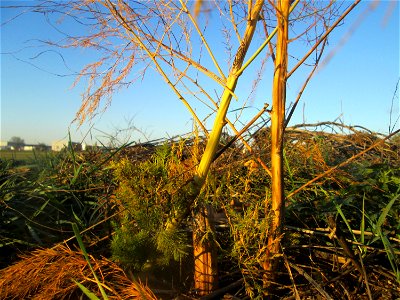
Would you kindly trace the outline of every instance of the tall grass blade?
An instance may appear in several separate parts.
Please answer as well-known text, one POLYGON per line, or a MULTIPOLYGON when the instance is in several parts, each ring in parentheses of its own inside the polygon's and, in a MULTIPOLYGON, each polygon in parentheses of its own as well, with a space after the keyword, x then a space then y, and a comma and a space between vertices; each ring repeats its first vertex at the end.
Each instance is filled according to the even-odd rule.
POLYGON ((136 142, 131 142, 122 145, 116 149, 116 150, 112 152, 104 159, 98 164, 97 163, 93 169, 89 171, 87 176, 89 176, 93 173, 100 169, 101 167, 118 153, 125 148, 128 147, 134 143, 136 142))
POLYGON ((37 245, 22 240, 16 239, 9 239, 11 240, 7 242, 5 239, 1 239, 3 240, 0 240, 0 248, 7 246, 13 245, 15 244, 19 244, 31 247, 37 247, 37 245))
POLYGON ((29 231, 29 232, 34 240, 40 245, 44 245, 43 244, 42 240, 41 240, 36 232, 32 226, 30 226, 26 221, 26 225, 29 231))
POLYGON ((84 226, 84 223, 78 216, 74 211, 72 208, 72 210, 73 216, 80 226, 84 226))
POLYGON ((83 285, 77 281, 73 279, 72 280, 82 291, 90 300, 100 300, 100 298, 99 298, 92 292, 83 285))
POLYGON ((76 224, 77 223, 72 223, 72 227, 77 240, 79 245, 88 264, 91 270, 97 284, 104 300, 108 300, 107 294, 105 292, 100 281, 97 276, 90 262, 90 260, 87 252, 82 240, 78 227, 76 224))
POLYGON ((381 231, 381 227, 385 220, 391 209, 391 208, 395 202, 400 196, 400 194, 395 195, 391 200, 382 211, 382 212, 377 222, 373 231, 376 235, 380 235, 381 231))
POLYGON ((291 182, 293 186, 295 185, 293 173, 290 167, 289 162, 289 161, 286 154, 286 150, 284 148, 283 153, 284 162, 287 170, 287 172, 288 174, 291 182))
POLYGON ((78 168, 76 170, 75 163, 74 165, 74 177, 71 179, 70 184, 73 185, 75 184, 76 180, 77 180, 80 173, 82 169, 83 165, 84 164, 80 164, 78 168))
POLYGON ((344 214, 343 210, 341 209, 341 205, 338 204, 334 201, 333 201, 335 205, 336 209, 344 222, 345 223, 348 230, 352 235, 354 241, 357 241, 357 239, 347 219, 344 214))
POLYGON ((394 250, 391 244, 386 235, 384 235, 381 231, 380 233, 380 237, 384 246, 386 253, 387 256, 393 271, 395 274, 397 282, 400 284, 400 270, 398 264, 398 257, 394 252, 394 250))
POLYGON ((364 246, 365 242, 365 192, 363 196, 362 207, 362 215, 360 227, 361 237, 360 235, 361 242, 364 246))
POLYGON ((74 149, 73 144, 71 139, 71 135, 69 131, 68 134, 68 149, 71 154, 72 160, 73 162, 74 172, 76 172, 76 158, 74 149))
POLYGON ((49 198, 42 206, 41 204, 41 207, 34 212, 33 217, 34 218, 36 218, 39 214, 43 212, 47 205, 49 204, 50 200, 49 198))

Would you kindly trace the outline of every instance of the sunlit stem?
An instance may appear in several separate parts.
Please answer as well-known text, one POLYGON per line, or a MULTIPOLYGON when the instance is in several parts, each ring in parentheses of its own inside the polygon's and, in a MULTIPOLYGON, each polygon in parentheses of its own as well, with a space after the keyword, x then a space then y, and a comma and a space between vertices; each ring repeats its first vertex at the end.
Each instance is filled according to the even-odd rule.
POLYGON ((264 3, 264 0, 258 0, 254 5, 251 12, 249 12, 249 18, 243 39, 237 53, 230 73, 227 79, 226 87, 221 98, 220 104, 213 126, 212 130, 200 163, 198 167, 196 180, 200 186, 203 184, 205 180, 218 146, 222 130, 226 123, 226 116, 232 97, 232 91, 234 91, 239 77, 236 70, 240 69, 243 63, 244 59, 253 37, 260 12, 264 3))
MULTIPOLYGON (((220 105, 215 119, 213 129, 210 134, 206 149, 203 155, 200 163, 197 170, 197 176, 203 181, 204 181, 209 170, 210 166, 212 162, 218 146, 219 141, 223 128, 226 123, 226 116, 232 97, 232 95, 226 88, 221 99, 220 105)), ((227 82, 227 88, 230 90, 234 90, 237 82, 237 77, 233 75, 228 77, 227 82)))
POLYGON ((280 0, 277 3, 276 11, 278 33, 277 37, 276 54, 272 92, 272 98, 271 125, 270 129, 271 135, 271 148, 270 152, 272 177, 271 178, 271 200, 267 195, 265 208, 271 216, 268 229, 268 244, 266 254, 266 259, 263 265, 265 271, 264 280, 264 284, 267 289, 271 286, 270 283, 276 274, 278 263, 278 259, 281 249, 280 242, 282 235, 282 231, 285 202, 284 193, 283 162, 283 142, 284 126, 286 91, 286 80, 288 57, 287 45, 288 47, 289 5, 289 0, 280 0))
MULTIPOLYGON (((261 52, 268 44, 275 35, 277 32, 278 28, 276 26, 275 29, 270 33, 268 37, 262 44, 254 53, 243 65, 237 72, 237 75, 240 76, 244 70, 248 67, 261 52)), ((301 0, 296 0, 291 6, 289 12, 290 13, 292 12, 299 2, 301 0)))

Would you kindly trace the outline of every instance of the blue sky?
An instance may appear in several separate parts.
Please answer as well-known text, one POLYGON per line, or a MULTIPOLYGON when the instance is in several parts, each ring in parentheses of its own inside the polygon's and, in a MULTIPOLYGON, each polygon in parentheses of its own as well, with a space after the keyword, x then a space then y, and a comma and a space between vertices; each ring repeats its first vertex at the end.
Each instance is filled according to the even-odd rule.
MULTIPOLYGON (((57 76, 50 73, 65 74, 71 73, 65 66, 59 54, 55 52, 46 52, 36 56, 47 49, 38 47, 35 39, 58 39, 58 35, 44 20, 42 15, 29 14, 20 17, 1 27, 1 140, 8 140, 13 136, 18 136, 24 139, 26 143, 50 142, 66 138, 69 129, 74 140, 81 140, 86 136, 87 142, 93 143, 105 133, 113 135, 120 129, 133 125, 140 130, 134 133, 131 138, 138 140, 152 139, 180 134, 190 131, 192 127, 191 117, 183 105, 155 71, 150 69, 143 80, 116 94, 110 107, 91 122, 87 122, 79 128, 72 122, 79 107, 84 87, 83 83, 72 89, 73 76, 57 76)), ((399 78, 399 3, 388 19, 386 13, 391 1, 382 1, 374 11, 370 12, 344 45, 339 48, 335 48, 357 18, 371 2, 367 1, 358 6, 349 16, 341 27, 336 30, 329 40, 329 46, 326 53, 335 50, 335 54, 328 64, 319 70, 308 86, 293 118, 291 124, 340 120, 349 125, 360 125, 381 133, 388 131, 392 99, 396 84, 399 78)), ((242 116, 242 122, 251 119, 271 96, 271 63, 268 62, 260 85, 242 116)), ((62 53, 68 66, 75 70, 92 61, 95 57, 95 53, 78 50, 67 50, 62 53)), ((288 103, 293 101, 307 75, 308 68, 301 68, 288 82, 288 103)), ((252 83, 252 77, 242 76, 237 91, 240 100, 231 104, 233 109, 239 107, 247 96, 252 83)), ((15 15, 15 11, 1 9, 1 23, 15 15)), ((288 46, 292 54, 299 55, 306 50, 294 44, 288 46)), ((399 99, 397 98, 393 106, 392 119, 399 117, 399 99)), ((218 56, 222 57, 224 53, 220 44, 211 43, 218 56)), ((210 112, 199 106, 198 112, 203 119, 210 112)), ((218 41, 211 31, 209 35, 212 41, 218 41)), ((207 128, 212 126, 212 116, 207 122, 207 128)), ((256 72, 257 63, 248 72, 256 72)), ((120 137, 123 141, 127 136, 121 133, 120 137)), ((2 1, 2 5, 13 2, 2 1)))

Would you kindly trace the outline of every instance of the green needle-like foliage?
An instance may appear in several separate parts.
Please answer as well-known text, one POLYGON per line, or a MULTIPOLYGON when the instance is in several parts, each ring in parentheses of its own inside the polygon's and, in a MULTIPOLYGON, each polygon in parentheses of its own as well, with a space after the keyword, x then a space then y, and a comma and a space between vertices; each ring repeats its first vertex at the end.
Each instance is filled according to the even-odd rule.
POLYGON ((126 158, 112 164, 116 180, 120 183, 114 200, 121 211, 121 217, 115 225, 116 231, 111 245, 113 258, 137 270, 143 270, 154 266, 167 264, 172 260, 178 261, 188 254, 188 235, 181 227, 170 226, 185 209, 185 200, 180 192, 180 188, 184 185, 189 173, 183 165, 179 156, 179 145, 173 146, 165 145, 157 148, 155 152, 149 160, 133 162, 126 158))

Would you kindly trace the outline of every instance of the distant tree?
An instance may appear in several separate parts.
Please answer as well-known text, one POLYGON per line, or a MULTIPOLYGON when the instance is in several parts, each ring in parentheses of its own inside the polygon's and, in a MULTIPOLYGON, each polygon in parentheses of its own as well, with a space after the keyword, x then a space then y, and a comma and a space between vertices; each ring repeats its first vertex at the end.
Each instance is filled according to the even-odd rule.
POLYGON ((17 150, 21 150, 25 144, 24 139, 21 138, 16 136, 13 136, 8 143, 9 145, 14 147, 17 150))
POLYGON ((9 142, 12 143, 24 145, 25 144, 24 139, 21 138, 16 136, 13 136, 10 140, 9 142))

